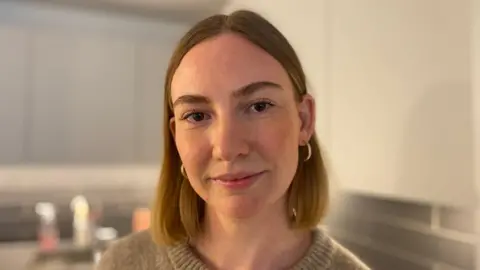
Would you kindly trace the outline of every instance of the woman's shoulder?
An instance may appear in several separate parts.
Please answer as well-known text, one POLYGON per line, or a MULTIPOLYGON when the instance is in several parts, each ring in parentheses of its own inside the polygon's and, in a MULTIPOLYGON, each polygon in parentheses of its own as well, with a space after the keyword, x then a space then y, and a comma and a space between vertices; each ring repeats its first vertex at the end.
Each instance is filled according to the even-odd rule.
POLYGON ((354 270, 368 270, 372 269, 366 265, 355 255, 347 249, 337 242, 335 240, 331 239, 333 249, 332 256, 332 260, 331 269, 354 270))
POLYGON ((96 269, 97 270, 129 270, 152 269, 156 269, 160 266, 158 269, 168 269, 168 261, 166 253, 164 249, 156 245, 153 241, 149 231, 141 231, 129 235, 119 239, 112 244, 104 253, 96 269))

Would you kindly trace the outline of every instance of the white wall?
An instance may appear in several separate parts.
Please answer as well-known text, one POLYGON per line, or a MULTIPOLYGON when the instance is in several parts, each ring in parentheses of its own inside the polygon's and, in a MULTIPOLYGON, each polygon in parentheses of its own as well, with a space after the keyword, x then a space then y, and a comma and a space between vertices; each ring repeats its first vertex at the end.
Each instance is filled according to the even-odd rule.
POLYGON ((403 199, 453 205, 471 205, 475 203, 476 195, 473 174, 473 132, 471 99, 470 35, 471 21, 469 0, 426 0, 422 1, 410 0, 385 1, 379 0, 305 0, 301 1, 234 1, 224 12, 228 12, 240 8, 248 8, 258 11, 272 21, 290 40, 299 54, 311 83, 319 106, 317 129, 331 159, 331 174, 344 190, 403 199))
POLYGON ((452 204, 473 204, 475 197, 473 175, 473 134, 471 98, 470 49, 470 1, 404 0, 393 1, 369 0, 358 1, 350 0, 332 0, 332 39, 331 130, 332 142, 330 150, 339 176, 349 189, 364 193, 401 197, 412 200, 452 204))
MULTIPOLYGON (((472 11, 473 18, 472 37, 472 49, 473 56, 472 67, 473 87, 472 85, 473 93, 472 100, 474 115, 474 147, 475 151, 474 162, 476 185, 477 194, 480 194, 480 0, 472 0, 472 11)), ((476 269, 480 270, 480 208, 477 204, 476 218, 477 248, 477 265, 476 269)))

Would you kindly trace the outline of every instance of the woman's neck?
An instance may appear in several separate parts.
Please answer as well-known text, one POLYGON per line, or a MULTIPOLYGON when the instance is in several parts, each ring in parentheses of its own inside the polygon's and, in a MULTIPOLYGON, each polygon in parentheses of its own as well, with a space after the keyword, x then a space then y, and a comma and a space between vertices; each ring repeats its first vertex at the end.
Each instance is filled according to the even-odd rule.
POLYGON ((227 269, 231 270, 240 269, 282 269, 289 268, 302 258, 311 243, 311 232, 301 231, 295 231, 290 229, 288 219, 284 214, 275 213, 275 211, 266 211, 263 213, 259 213, 253 217, 241 220, 234 220, 224 217, 213 211, 207 210, 204 226, 204 233, 192 243, 198 254, 211 268, 220 270, 227 269))

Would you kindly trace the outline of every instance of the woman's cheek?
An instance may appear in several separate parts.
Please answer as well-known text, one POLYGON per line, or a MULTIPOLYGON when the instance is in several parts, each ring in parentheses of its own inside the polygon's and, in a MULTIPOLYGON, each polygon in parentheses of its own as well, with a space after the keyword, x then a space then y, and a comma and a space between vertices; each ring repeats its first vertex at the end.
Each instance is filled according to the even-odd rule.
POLYGON ((177 148, 183 163, 185 163, 185 167, 195 171, 197 167, 204 163, 209 153, 208 147, 209 143, 207 133, 198 129, 193 129, 191 130, 183 130, 178 133, 177 141, 179 142, 177 148))
POLYGON ((288 121, 272 118, 271 121, 265 122, 257 128, 257 137, 260 144, 264 146, 265 149, 269 149, 272 155, 274 155, 282 153, 286 147, 294 141, 295 136, 295 132, 294 123, 288 121))
POLYGON ((203 134, 191 129, 179 129, 176 134, 176 139, 178 152, 183 162, 188 162, 189 157, 191 157, 194 153, 199 151, 203 147, 204 143, 204 136, 203 134))

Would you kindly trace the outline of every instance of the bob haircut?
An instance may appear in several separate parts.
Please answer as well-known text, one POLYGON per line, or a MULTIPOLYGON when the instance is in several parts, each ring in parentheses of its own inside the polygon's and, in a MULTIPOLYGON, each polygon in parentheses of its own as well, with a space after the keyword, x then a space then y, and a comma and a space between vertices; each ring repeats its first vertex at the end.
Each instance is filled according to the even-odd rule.
MULTIPOLYGON (((150 230, 154 241, 160 245, 169 245, 196 237, 202 231, 202 222, 205 211, 205 202, 199 197, 191 186, 188 179, 183 176, 181 172, 182 163, 170 128, 170 119, 174 116, 171 97, 171 85, 173 76, 185 55, 195 46, 203 41, 225 33, 235 33, 261 48, 278 61, 287 72, 294 88, 296 101, 300 102, 307 91, 306 77, 300 62, 294 50, 287 40, 271 23, 255 12, 244 10, 239 10, 228 15, 218 14, 207 18, 199 22, 188 31, 179 42, 170 60, 166 75, 164 87, 164 111, 163 130, 164 142, 163 163, 154 201, 150 230)), ((291 221, 291 228, 296 229, 310 229, 316 227, 325 215, 329 199, 329 188, 325 163, 321 153, 318 140, 315 133, 309 141, 311 148, 311 158, 304 162, 309 150, 305 146, 299 147, 299 160, 297 170, 291 185, 287 192, 287 204, 286 214, 291 214, 293 209, 295 214, 291 221)))

